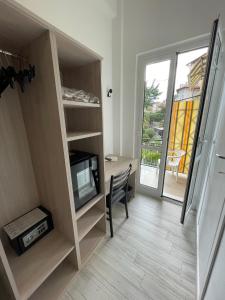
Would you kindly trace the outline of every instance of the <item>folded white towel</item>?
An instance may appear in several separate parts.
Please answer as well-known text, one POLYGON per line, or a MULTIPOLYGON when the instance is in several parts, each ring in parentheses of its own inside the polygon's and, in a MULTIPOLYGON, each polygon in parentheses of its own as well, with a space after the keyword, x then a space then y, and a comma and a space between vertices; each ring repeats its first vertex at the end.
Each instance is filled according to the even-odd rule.
POLYGON ((68 100, 80 102, 89 103, 95 103, 99 104, 100 102, 99 98, 90 93, 86 92, 82 90, 73 89, 65 87, 62 87, 62 95, 64 100, 68 100))

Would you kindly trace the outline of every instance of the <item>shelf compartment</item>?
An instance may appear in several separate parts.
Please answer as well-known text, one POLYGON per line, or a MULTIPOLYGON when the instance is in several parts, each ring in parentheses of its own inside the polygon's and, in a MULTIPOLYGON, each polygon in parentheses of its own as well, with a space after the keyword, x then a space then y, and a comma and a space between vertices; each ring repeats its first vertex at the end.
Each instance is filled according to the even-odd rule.
POLYGON ((80 211, 76 212, 76 220, 78 220, 90 209, 101 200, 105 196, 102 194, 100 194, 98 195, 91 200, 85 205, 80 209, 78 210, 80 211))
POLYGON ((71 252, 75 248, 72 244, 66 240, 55 230, 54 230, 49 233, 32 247, 20 256, 17 256, 13 249, 10 246, 7 250, 7 255, 11 269, 15 279, 18 289, 22 299, 26 299, 30 297, 40 286, 47 278, 59 265, 71 252))
POLYGON ((63 294, 70 282, 75 276, 77 272, 76 271, 74 267, 69 261, 65 260, 60 265, 47 279, 38 289, 31 297, 30 300, 40 300, 58 299, 59 296, 63 294))
POLYGON ((99 108, 101 107, 100 104, 92 103, 77 102, 68 100, 63 100, 63 106, 66 108, 77 108, 75 107, 80 108, 99 108))
POLYGON ((81 258, 81 262, 83 265, 86 261, 91 255, 95 249, 104 238, 105 236, 105 232, 101 231, 96 225, 95 227, 93 227, 91 231, 84 237, 80 243, 80 250, 81 258))
POLYGON ((94 206, 86 212, 77 222, 78 232, 79 241, 81 241, 88 233, 98 222, 105 214, 103 211, 98 208, 94 206))
POLYGON ((67 135, 67 140, 68 142, 82 139, 98 136, 102 135, 102 132, 98 132, 84 131, 78 131, 76 132, 68 132, 67 135))

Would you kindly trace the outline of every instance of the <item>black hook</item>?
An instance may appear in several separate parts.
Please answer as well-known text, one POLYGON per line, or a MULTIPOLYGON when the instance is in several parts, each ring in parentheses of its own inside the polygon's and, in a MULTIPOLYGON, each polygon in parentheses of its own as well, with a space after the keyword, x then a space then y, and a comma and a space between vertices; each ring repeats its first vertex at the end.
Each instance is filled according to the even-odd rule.
POLYGON ((112 89, 108 89, 107 96, 107 97, 111 97, 112 95, 112 91, 113 93, 112 89))

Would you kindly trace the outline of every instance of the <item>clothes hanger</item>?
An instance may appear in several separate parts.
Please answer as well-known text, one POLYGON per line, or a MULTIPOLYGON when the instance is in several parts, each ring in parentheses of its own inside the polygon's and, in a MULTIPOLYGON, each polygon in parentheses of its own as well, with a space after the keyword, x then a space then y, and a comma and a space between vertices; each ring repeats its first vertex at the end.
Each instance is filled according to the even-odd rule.
POLYGON ((2 66, 0 72, 0 97, 2 93, 8 86, 10 81, 9 80, 7 70, 4 66, 4 64, 1 56, 1 62, 2 66))
POLYGON ((1 58, 1 62, 2 66, 0 70, 0 98, 2 93, 10 84, 11 89, 15 87, 15 82, 19 82, 18 83, 22 92, 26 91, 25 90, 25 84, 29 82, 30 84, 33 79, 34 79, 35 75, 35 66, 30 64, 28 68, 25 68, 24 64, 25 60, 25 59, 20 56, 18 56, 2 50, 0 50, 0 55, 4 55, 6 61, 7 67, 5 69, 4 64, 2 64, 2 56, 1 58), (11 65, 10 66, 7 56, 8 55, 13 58, 17 58, 18 61, 19 59, 19 65, 20 67, 18 72, 16 72, 15 67, 11 65))
POLYGON ((25 69, 24 66, 24 61, 20 56, 20 71, 16 74, 16 78, 15 79, 19 84, 22 92, 24 92, 25 89, 25 85, 27 82, 31 83, 35 76, 35 66, 30 64, 29 65, 29 69, 25 69))

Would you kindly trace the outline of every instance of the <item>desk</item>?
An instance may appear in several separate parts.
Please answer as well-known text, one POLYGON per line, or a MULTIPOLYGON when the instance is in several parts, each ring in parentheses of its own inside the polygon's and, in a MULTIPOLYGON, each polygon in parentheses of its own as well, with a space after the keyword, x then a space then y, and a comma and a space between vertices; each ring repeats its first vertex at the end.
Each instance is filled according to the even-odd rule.
POLYGON ((105 184, 106 196, 109 192, 110 188, 110 179, 112 175, 116 175, 121 172, 127 169, 128 169, 130 162, 132 165, 132 169, 130 175, 129 181, 129 185, 132 186, 133 190, 133 196, 135 195, 136 185, 136 173, 138 166, 138 160, 136 159, 130 158, 128 157, 118 156, 118 161, 105 161, 105 184))

